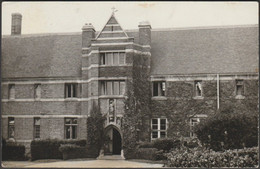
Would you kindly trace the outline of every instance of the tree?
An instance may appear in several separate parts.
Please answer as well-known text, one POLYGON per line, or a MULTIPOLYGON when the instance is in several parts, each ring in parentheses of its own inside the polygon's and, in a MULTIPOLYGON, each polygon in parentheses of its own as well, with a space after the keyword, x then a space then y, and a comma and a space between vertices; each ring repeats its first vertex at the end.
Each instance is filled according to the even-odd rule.
POLYGON ((88 117, 87 122, 87 144, 90 145, 95 146, 100 150, 103 144, 104 126, 104 122, 105 118, 101 113, 99 106, 94 102, 93 102, 91 111, 90 112, 90 117, 88 117))
POLYGON ((252 147, 258 145, 258 114, 254 113, 235 112, 232 106, 227 106, 222 109, 217 113, 207 118, 207 120, 200 124, 196 126, 195 132, 199 140, 210 148, 217 151, 227 149, 236 149, 246 147, 252 147))

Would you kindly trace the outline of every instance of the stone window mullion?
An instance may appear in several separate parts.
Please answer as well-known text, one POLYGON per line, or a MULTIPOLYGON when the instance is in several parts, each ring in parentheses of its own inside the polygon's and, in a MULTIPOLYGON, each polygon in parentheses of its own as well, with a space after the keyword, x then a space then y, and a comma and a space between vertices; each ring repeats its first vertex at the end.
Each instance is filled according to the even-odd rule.
POLYGON ((161 132, 161 127, 160 118, 157 119, 158 123, 158 138, 160 138, 160 133, 161 135, 160 130, 161 132))

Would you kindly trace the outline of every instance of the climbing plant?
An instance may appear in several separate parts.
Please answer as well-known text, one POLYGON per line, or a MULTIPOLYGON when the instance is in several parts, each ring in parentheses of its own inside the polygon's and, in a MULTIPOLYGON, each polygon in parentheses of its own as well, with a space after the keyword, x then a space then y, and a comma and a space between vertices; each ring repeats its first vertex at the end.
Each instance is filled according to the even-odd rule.
POLYGON ((145 117, 150 115, 150 111, 149 107, 150 103, 150 90, 149 75, 148 62, 147 57, 143 56, 139 56, 135 55, 133 63, 133 69, 132 76, 127 81, 127 98, 125 101, 125 111, 122 126, 123 140, 123 147, 126 158, 131 158, 131 155, 133 155, 137 144, 140 138, 139 135, 145 130, 144 121, 145 117))

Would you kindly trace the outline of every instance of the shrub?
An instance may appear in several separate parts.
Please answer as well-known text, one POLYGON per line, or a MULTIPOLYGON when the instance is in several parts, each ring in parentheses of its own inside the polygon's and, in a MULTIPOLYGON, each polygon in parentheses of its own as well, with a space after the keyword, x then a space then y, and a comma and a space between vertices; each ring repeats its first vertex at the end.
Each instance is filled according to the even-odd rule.
POLYGON ((155 148, 140 148, 136 150, 136 158, 141 159, 152 160, 156 160, 157 158, 157 151, 159 151, 155 148))
POLYGON ((153 141, 153 148, 157 148, 159 150, 164 150, 162 151, 168 152, 171 150, 169 149, 180 147, 181 145, 181 144, 180 140, 177 140, 169 138, 164 138, 166 139, 157 139, 153 141))
POLYGON ((167 162, 166 166, 169 167, 204 167, 208 168, 215 167, 257 167, 258 165, 258 147, 253 147, 255 148, 236 149, 232 150, 227 150, 223 152, 216 152, 212 150, 193 148, 195 149, 176 149, 167 154, 167 162))
POLYGON ((184 146, 188 148, 193 148, 201 146, 200 140, 196 138, 192 138, 194 139, 191 139, 187 141, 184 142, 184 146))
POLYGON ((3 137, 2 139, 2 145, 3 147, 6 146, 6 141, 3 137))
POLYGON ((153 142, 141 142, 137 145, 139 145, 139 148, 153 148, 154 146, 153 142))
POLYGON ((25 146, 23 145, 19 145, 15 143, 6 143, 6 142, 3 138, 2 143, 2 160, 26 160, 25 157, 25 146))
POLYGON ((72 159, 79 158, 83 158, 87 157, 87 152, 86 147, 81 147, 77 145, 73 144, 63 144, 59 147, 59 151, 62 153, 63 159, 63 160, 72 159))
POLYGON ((125 159, 137 159, 136 149, 130 148, 125 148, 124 151, 124 155, 125 159))
POLYGON ((62 144, 59 148, 59 150, 62 154, 63 160, 79 158, 94 158, 98 157, 99 153, 99 149, 96 147, 89 145, 83 147, 73 144, 62 144))
POLYGON ((195 133, 199 139, 203 144, 208 146, 212 149, 216 151, 227 149, 236 149, 246 147, 252 147, 258 145, 258 128, 257 130, 258 122, 258 116, 256 115, 241 113, 230 113, 226 110, 223 112, 218 113, 210 117, 201 124, 197 125, 195 133))
POLYGON ((100 147, 99 146, 91 145, 86 145, 87 155, 86 157, 90 158, 94 158, 98 157, 100 151, 100 147))
POLYGON ((63 159, 62 154, 59 150, 60 145, 63 144, 73 144, 79 146, 85 146, 86 144, 86 140, 64 140, 52 139, 49 139, 45 140, 33 140, 31 143, 31 158, 32 160, 43 159, 63 159))
POLYGON ((68 152, 78 148, 80 148, 80 146, 73 144, 62 144, 61 146, 60 144, 59 151, 62 152, 68 152))

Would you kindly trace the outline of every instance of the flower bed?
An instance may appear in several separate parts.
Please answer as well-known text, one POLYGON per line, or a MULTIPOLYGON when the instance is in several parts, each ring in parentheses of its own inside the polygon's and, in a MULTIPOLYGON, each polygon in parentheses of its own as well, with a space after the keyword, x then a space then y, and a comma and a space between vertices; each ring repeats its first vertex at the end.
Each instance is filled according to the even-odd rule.
POLYGON ((216 152, 212 150, 202 149, 198 148, 190 149, 186 148, 182 149, 176 149, 167 154, 167 162, 166 166, 169 167, 204 167, 208 168, 213 167, 257 167, 258 165, 258 147, 254 147, 252 148, 238 149, 230 150, 226 150, 223 152, 216 152))

